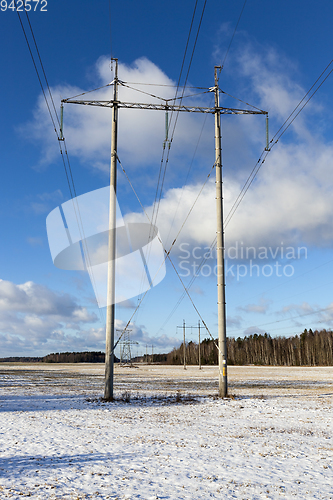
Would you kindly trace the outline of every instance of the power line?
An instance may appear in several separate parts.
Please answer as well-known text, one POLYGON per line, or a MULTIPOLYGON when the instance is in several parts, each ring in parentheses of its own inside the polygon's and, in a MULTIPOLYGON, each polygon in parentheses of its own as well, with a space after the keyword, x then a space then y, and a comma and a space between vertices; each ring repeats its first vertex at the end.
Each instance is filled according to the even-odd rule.
POLYGON ((226 92, 221 89, 219 89, 222 94, 226 95, 231 98, 236 100, 252 108, 262 112, 264 110, 261 110, 261 109, 238 98, 226 92))
MULTIPOLYGON (((158 99, 166 103, 166 104, 173 100, 174 104, 176 100, 180 100, 192 97, 196 97, 200 95, 202 95, 206 93, 210 93, 212 91, 208 88, 204 89, 200 92, 194 94, 190 94, 185 96, 179 96, 175 95, 174 97, 170 98, 161 97, 156 95, 139 89, 131 86, 125 82, 119 82, 120 85, 129 89, 148 96, 153 98, 158 99)), ((136 84, 139 85, 141 84, 136 84)), ((177 95, 177 90, 176 93, 177 95)))
MULTIPOLYGON (((161 331, 171 318, 185 297, 186 295, 186 290, 184 290, 181 295, 171 312, 160 328, 157 333, 161 331)), ((199 273, 202 267, 207 260, 207 258, 203 257, 195 273, 186 287, 189 291, 192 286, 195 280, 199 275, 199 273)), ((215 240, 214 240, 209 248, 211 250, 215 247, 216 243, 216 237, 215 240)))
POLYGON ((109 83, 100 87, 92 89, 93 90, 86 91, 71 97, 70 99, 73 99, 80 96, 100 90, 112 85, 113 85, 113 82, 109 83))
POLYGON ((20 16, 20 11, 17 10, 16 0, 13 1, 15 1, 16 11, 17 11, 22 30, 27 44, 32 61, 36 72, 37 76, 46 104, 48 110, 50 115, 55 132, 57 136, 57 138, 59 137, 57 131, 55 122, 51 111, 49 105, 40 76, 32 51, 26 32, 20 16))
MULTIPOLYGON (((155 276, 151 278, 152 283, 153 283, 161 268, 167 259, 169 260, 174 270, 184 289, 184 292, 188 297, 194 308, 212 339, 218 350, 219 349, 212 334, 190 295, 173 262, 170 257, 170 253, 179 235, 185 224, 197 201, 212 172, 215 167, 215 162, 199 192, 186 217, 183 224, 168 251, 164 248, 165 257, 162 263, 156 272, 155 276)), ((131 187, 143 210, 143 211, 149 222, 151 221, 138 195, 135 190, 133 185, 130 180, 118 156, 117 158, 119 163, 131 187)), ((127 329, 135 315, 139 309, 144 299, 148 292, 147 289, 139 301, 139 302, 135 310, 128 321, 122 333, 117 342, 118 343, 125 331, 127 329)), ((159 239, 160 243, 163 244, 160 238, 159 239)), ((113 347, 115 348, 117 344, 113 347)))
POLYGON ((111 0, 109 0, 109 23, 110 41, 110 60, 112 66, 112 24, 111 7, 111 0))
MULTIPOLYGON (((163 247, 166 254, 169 255, 178 238, 188 219, 193 209, 210 177, 216 163, 214 163, 209 172, 204 182, 188 212, 181 226, 168 251, 163 247)), ((148 215, 138 195, 135 190, 133 185, 128 176, 117 154, 117 158, 120 165, 137 199, 140 204, 147 219, 151 224, 151 220, 148 215)), ((159 240, 162 245, 164 244, 159 240)), ((163 264, 166 261, 164 260, 163 264)))
MULTIPOLYGON (((177 84, 176 94, 176 96, 180 85, 181 78, 185 62, 186 56, 191 34, 195 16, 198 0, 196 0, 192 17, 189 31, 186 44, 183 58, 182 62, 179 76, 177 84)), ((185 87, 186 85, 186 81, 184 86, 185 87)))
MULTIPOLYGON (((207 0, 205 0, 202 11, 197 31, 192 51, 185 80, 182 93, 182 99, 184 94, 191 67, 198 38, 206 6, 207 0)), ((175 122, 173 128, 171 139, 171 143, 172 142, 175 131, 175 130, 179 115, 179 110, 176 114, 175 122)), ((181 98, 180 105, 182 100, 181 98)), ((179 81, 180 83, 180 79, 179 77, 179 81)), ((177 89, 179 88, 178 86, 177 89)))
MULTIPOLYGON (((290 114, 288 117, 281 126, 273 137, 271 141, 272 142, 292 116, 302 103, 305 99, 307 96, 315 86, 331 65, 333 62, 333 60, 331 60, 324 70, 317 79, 307 92, 302 99, 290 114)), ((326 77, 314 93, 318 90, 331 73, 332 71, 326 76, 326 77)), ((305 104, 306 105, 313 96, 315 94, 313 94, 305 104)), ((298 116, 298 112, 294 119, 298 116)), ((304 106, 303 106, 300 111, 302 110, 304 106)), ((292 120, 290 124, 291 124, 293 120, 292 120)), ((281 137, 282 133, 281 135, 278 137, 281 137)))
MULTIPOLYGON (((62 133, 59 119, 54 102, 52 94, 38 47, 36 39, 34 35, 33 29, 29 19, 27 11, 25 11, 32 37, 46 84, 52 105, 55 117, 55 119, 48 102, 40 74, 29 42, 27 34, 20 15, 20 11, 16 8, 21 26, 29 51, 37 76, 44 98, 57 138, 67 181, 71 198, 73 202, 73 207, 82 243, 85 248, 85 256, 89 266, 90 258, 85 238, 82 220, 79 207, 77 200, 77 195, 71 167, 65 139, 60 137, 62 133), (58 134, 56 123, 57 122, 59 127, 60 133, 58 134), (64 150, 65 156, 63 153, 62 142, 64 145, 64 150), (76 206, 74 202, 74 198, 76 202, 76 206), (66 164, 66 159, 67 161, 67 167, 66 164)), ((102 311, 98 308, 102 324, 103 322, 102 311)), ((92 281, 94 282, 93 272, 90 264, 92 281)))
MULTIPOLYGON (((180 105, 181 105, 185 90, 195 51, 198 38, 202 22, 207 0, 205 0, 202 11, 194 43, 186 75, 181 98, 180 101, 180 105)), ((167 166, 169 159, 170 151, 170 147, 169 147, 163 173, 159 195, 158 199, 156 212, 155 219, 155 224, 158 216, 160 202, 162 195, 165 178, 167 166)), ((171 147, 176 127, 179 115, 179 111, 177 111, 169 143, 171 147)), ((175 97, 177 97, 178 90, 182 73, 187 50, 188 44, 187 42, 184 56, 179 79, 176 91, 175 97)), ((197 4, 197 0, 196 2, 194 10, 189 34, 188 41, 191 33, 197 4)), ((172 111, 170 121, 170 127, 172 119, 173 113, 172 111)))
MULTIPOLYGON (((330 71, 316 89, 310 96, 303 105, 293 117, 292 119, 279 135, 273 145, 275 145, 283 134, 284 134, 294 121, 300 113, 309 102, 316 93, 331 74, 333 70, 332 68, 330 71)), ((333 60, 332 60, 325 70, 322 74, 326 71, 327 68, 332 64, 333 60)), ((295 112, 298 107, 299 107, 300 103, 299 104, 294 110, 292 114, 295 112)), ((301 102, 304 100, 305 96, 304 96, 301 102)), ((273 139, 270 141, 273 142, 273 139)), ((308 93, 305 95, 308 95, 309 91, 308 93)))
MULTIPOLYGON (((165 179, 167 167, 169 160, 171 146, 175 132, 176 127, 180 111, 179 110, 176 112, 176 116, 170 140, 169 139, 166 158, 163 170, 163 166, 165 147, 163 150, 157 186, 156 193, 158 196, 158 200, 156 204, 156 194, 155 196, 155 200, 153 208, 153 214, 152 216, 151 229, 157 222, 159 210, 165 179)), ((196 46, 202 22, 207 0, 205 0, 202 11, 191 55, 189 64, 184 83, 179 105, 181 105, 185 91, 188 78, 193 59, 196 46)), ((197 4, 197 0, 196 0, 190 28, 182 64, 179 78, 175 95, 176 100, 182 73, 187 51, 189 41, 193 25, 197 4)), ((173 114, 173 110, 171 113, 170 126, 171 124, 173 114)))
MULTIPOLYGON (((158 178, 153 209, 152 220, 151 222, 152 226, 156 223, 158 215, 159 206, 162 194, 165 176, 167 165, 169 158, 169 153, 171 144, 173 137, 173 133, 171 139, 169 143, 169 149, 168 151, 164 169, 164 174, 162 174, 165 149, 163 146, 163 149, 158 178), (161 180, 161 186, 159 185, 161 180), (161 174, 162 176, 162 182, 161 179, 161 174)), ((195 16, 198 0, 196 0, 193 12, 190 26, 181 67, 177 85, 175 95, 176 99, 179 87, 184 66, 192 29, 195 16)), ((186 86, 187 78, 186 80, 183 89, 183 94, 186 86)), ((172 120, 172 113, 171 118, 172 120)))
MULTIPOLYGON (((188 169, 187 173, 178 202, 173 218, 168 235, 166 241, 168 241, 175 219, 179 209, 180 204, 182 200, 184 192, 193 164, 202 135, 206 123, 207 117, 207 113, 204 118, 200 133, 198 138, 194 152, 188 169)), ((210 107, 212 102, 213 97, 212 97, 210 103, 210 107)))
MULTIPOLYGON (((288 279, 288 285, 292 281, 300 278, 307 274, 308 274, 316 270, 333 262, 333 258, 332 260, 320 265, 313 268, 296 276, 291 277, 288 279)), ((282 286, 286 286, 287 282, 287 281, 286 281, 269 289, 267 289, 260 293, 256 295, 253 295, 241 303, 249 302, 248 301, 256 297, 262 296, 264 294, 282 286)), ((331 284, 331 282, 324 285, 321 285, 317 287, 304 291, 303 290, 300 294, 307 292, 321 288, 328 285, 329 284, 331 284)), ((299 294, 295 294, 295 295, 287 297, 283 297, 286 299, 299 295, 299 294)))
POLYGON ((221 69, 225 68, 224 67, 225 62, 229 52, 235 35, 239 24, 244 10, 247 2, 247 0, 245 0, 240 14, 237 22, 232 36, 228 47, 224 58, 222 63, 221 64, 221 69))
MULTIPOLYGON (((153 227, 157 222, 160 204, 162 196, 166 173, 169 160, 170 150, 174 135, 179 114, 179 110, 177 113, 170 140, 168 140, 168 135, 169 121, 166 125, 166 140, 164 143, 158 177, 153 208, 149 238, 150 238, 153 230, 153 227), (164 162, 165 150, 168 142, 166 158, 164 162)), ((189 31, 179 76, 174 99, 176 99, 178 92, 185 61, 196 12, 198 0, 196 0, 193 12, 189 31)), ((201 16, 189 64, 180 100, 180 105, 181 105, 185 90, 191 66, 202 21, 207 1, 205 0, 201 15, 201 16)), ((173 110, 171 113, 170 126, 173 115, 173 110)), ((147 257, 147 263, 149 259, 149 254, 147 257)), ((168 116, 166 116, 166 120, 168 120, 168 116)))
MULTIPOLYGON (((333 71, 333 68, 315 90, 294 117, 293 116, 300 106, 301 104, 322 77, 326 72, 333 62, 333 59, 324 70, 301 100, 293 110, 270 142, 271 147, 268 151, 264 150, 261 154, 259 159, 252 170, 230 210, 225 220, 225 227, 226 227, 235 213, 246 194, 248 190, 266 159, 271 150, 277 143, 280 138, 287 130, 291 124, 312 98, 333 71), (281 133, 272 145, 272 142, 281 130, 281 133), (287 122, 293 117, 290 123, 287 122), (288 124, 284 129, 282 128, 287 124, 288 124)), ((181 296, 162 326, 159 331, 164 327, 173 315, 186 295, 183 291, 181 296)), ((208 258, 203 257, 198 267, 197 271, 193 276, 187 286, 187 290, 192 286, 195 280, 199 275, 200 270, 208 258)), ((216 245, 216 236, 210 246, 211 250, 216 245)))
POLYGON ((34 43, 38 57, 42 70, 45 80, 49 94, 52 104, 54 112, 58 122, 59 127, 61 125, 60 124, 58 116, 54 102, 46 74, 44 68, 38 48, 38 47, 34 34, 30 21, 27 10, 26 11, 25 10, 26 16, 34 43))
MULTIPOLYGON (((313 311, 306 313, 298 315, 283 319, 265 323, 263 324, 256 325, 256 329, 262 326, 265 326, 282 322, 291 320, 310 315, 317 314, 321 312, 324 312, 328 310, 333 309, 333 303, 331 306, 313 311)), ((230 333, 240 332, 242 330, 231 330, 230 333)))
POLYGON ((300 113, 320 88, 333 71, 333 69, 328 73, 324 79, 300 108, 298 109, 303 101, 332 64, 333 60, 331 61, 315 82, 290 114, 278 131, 273 137, 270 142, 271 146, 269 150, 263 150, 260 157, 247 179, 242 189, 229 212, 226 219, 226 226, 230 221, 254 180, 264 162, 274 146, 276 145, 281 137, 288 129, 300 113), (294 114, 298 110, 298 111, 294 116, 294 114))

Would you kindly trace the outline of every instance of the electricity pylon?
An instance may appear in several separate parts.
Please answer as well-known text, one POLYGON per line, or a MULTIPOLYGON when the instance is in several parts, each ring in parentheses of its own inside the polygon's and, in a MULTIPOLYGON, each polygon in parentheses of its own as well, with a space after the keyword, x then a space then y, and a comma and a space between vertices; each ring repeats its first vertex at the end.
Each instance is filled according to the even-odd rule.
POLYGON ((198 322, 198 326, 186 326, 185 324, 185 320, 183 320, 183 324, 182 326, 178 326, 175 328, 182 328, 183 330, 183 344, 184 346, 183 351, 184 365, 184 369, 186 369, 186 362, 185 358, 186 354, 185 339, 185 330, 188 329, 198 329, 198 360, 199 370, 201 370, 201 341, 200 334, 201 328, 200 319, 198 322))
POLYGON ((246 110, 234 108, 220 107, 219 98, 218 70, 222 70, 220 66, 215 66, 215 77, 214 86, 209 90, 215 94, 215 107, 189 106, 170 104, 170 100, 165 100, 165 103, 152 103, 124 102, 118 100, 118 87, 124 83, 118 80, 118 59, 111 58, 115 63, 115 74, 113 82, 114 90, 114 96, 112 100, 105 101, 101 100, 87 100, 63 99, 61 103, 67 103, 112 108, 111 166, 110 173, 109 256, 108 267, 108 296, 106 334, 105 379, 105 386, 104 399, 113 400, 114 344, 114 334, 115 312, 114 302, 115 294, 115 265, 116 233, 115 229, 116 211, 116 181, 117 159, 117 130, 118 110, 122 108, 133 109, 161 110, 165 111, 207 113, 215 115, 215 153, 216 187, 217 233, 217 262, 218 332, 219 368, 219 397, 226 397, 228 389, 227 382, 227 356, 226 333, 226 317, 224 243, 223 204, 221 146, 221 114, 259 114, 268 116, 267 111, 257 110, 246 110))
MULTIPOLYGON (((130 339, 130 334, 131 330, 126 329, 122 337, 124 338, 119 342, 120 348, 120 363, 123 364, 128 364, 132 365, 131 345, 138 345, 138 342, 130 339)), ((123 332, 123 330, 122 330, 118 330, 116 331, 123 332)))

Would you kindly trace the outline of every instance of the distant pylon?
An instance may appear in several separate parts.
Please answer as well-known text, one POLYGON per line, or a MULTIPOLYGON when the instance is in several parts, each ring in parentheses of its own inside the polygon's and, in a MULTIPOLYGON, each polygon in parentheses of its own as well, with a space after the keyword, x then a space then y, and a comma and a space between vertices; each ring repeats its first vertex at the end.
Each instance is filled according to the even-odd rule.
MULTIPOLYGON (((131 345, 136 345, 139 343, 130 339, 130 332, 133 330, 125 330, 124 334, 123 335, 123 340, 119 342, 120 348, 120 363, 123 364, 128 364, 132 365, 131 345)), ((122 330, 118 330, 116 331, 121 331, 122 333, 122 330)))

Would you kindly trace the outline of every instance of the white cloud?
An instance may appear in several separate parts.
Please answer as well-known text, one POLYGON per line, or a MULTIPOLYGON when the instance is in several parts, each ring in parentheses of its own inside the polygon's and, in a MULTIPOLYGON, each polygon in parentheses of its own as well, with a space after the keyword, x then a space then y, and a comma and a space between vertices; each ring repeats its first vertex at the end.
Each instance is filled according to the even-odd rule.
POLYGON ((29 237, 28 236, 27 241, 32 247, 41 246, 43 245, 43 239, 39 237, 29 237))
MULTIPOLYGON (((237 241, 249 246, 294 246, 304 245, 322 247, 332 245, 333 229, 331 224, 333 179, 331 173, 333 162, 333 146, 317 134, 309 117, 314 118, 321 108, 311 101, 311 105, 305 109, 269 155, 234 216, 226 228, 226 246, 233 246, 237 241)), ((249 44, 239 52, 232 69, 246 82, 248 92, 258 106, 269 110, 273 125, 272 130, 276 130, 306 92, 292 76, 296 68, 272 49, 256 51, 249 44)), ((227 154, 228 161, 224 166, 224 211, 226 216, 254 165, 253 154, 259 155, 264 145, 264 133, 261 120, 257 116, 237 117, 237 122, 225 119, 223 129, 227 144, 233 143, 233 152, 227 154)), ((164 117, 152 111, 142 112, 122 110, 119 122, 119 154, 124 165, 140 167, 140 175, 135 178, 136 183, 147 181, 144 167, 151 166, 152 162, 159 163, 164 132, 164 117)), ((65 111, 65 130, 70 152, 99 169, 107 172, 110 146, 110 110, 67 104, 65 111)), ((204 151, 209 159, 213 153, 211 131, 205 128, 202 142, 201 159, 196 167, 196 179, 183 188, 177 187, 166 190, 160 204, 158 226, 166 248, 170 245, 184 221, 210 169, 210 160, 203 160, 204 151), (200 169, 200 182, 196 180, 200 169)), ((207 184, 176 243, 188 242, 192 245, 211 245, 216 233, 214 171, 211 179, 207 184)), ((172 97, 175 91, 174 83, 151 61, 141 57, 130 66, 119 63, 119 77, 126 82, 156 83, 172 87, 140 86, 141 90, 158 96, 162 91, 165 98, 172 97)), ((195 116, 185 114, 180 119, 171 152, 188 167, 201 126, 195 116)), ((45 135, 47 114, 40 100, 32 129, 44 141, 46 161, 53 154, 50 140, 45 135)), ((97 61, 96 70, 100 84, 109 83, 111 78, 109 62, 105 57, 97 61)), ((120 99, 132 101, 156 102, 155 98, 120 87, 120 99)), ((112 99, 112 86, 95 93, 88 94, 86 98, 112 99)), ((80 93, 82 89, 65 86, 53 90, 63 97, 80 93)), ((143 214, 129 214, 126 220, 147 222, 143 214)), ((179 185, 179 168, 175 178, 175 184, 179 185)), ((146 211, 152 215, 151 205, 146 211)))
POLYGON ((50 211, 54 206, 56 204, 63 201, 63 195, 60 189, 58 189, 53 192, 45 192, 36 196, 37 200, 31 202, 30 206, 34 213, 38 214, 44 214, 50 211))
POLYGON ((12 311, 21 313, 32 314, 36 314, 69 320, 78 321, 91 321, 95 319, 95 316, 88 314, 85 308, 78 306, 74 298, 67 294, 56 293, 45 286, 30 281, 23 284, 17 285, 8 281, 0 280, 0 313, 7 313, 12 311), (79 312, 81 316, 77 320, 76 316, 79 312))
POLYGON ((0 333, 0 348, 2 357, 13 356, 42 356, 54 352, 67 352, 93 350, 104 351, 105 347, 105 328, 91 328, 74 334, 67 333, 61 329, 53 330, 48 335, 39 337, 18 334, 0 333))
MULTIPOLYGON (((237 241, 249 246, 293 246, 305 245, 320 247, 330 246, 333 241, 333 228, 331 223, 333 179, 331 173, 333 166, 333 145, 317 133, 314 123, 322 107, 311 102, 311 106, 305 108, 269 155, 238 209, 226 229, 226 246, 232 246, 237 241)), ((264 109, 270 108, 274 128, 276 131, 305 93, 305 89, 292 79, 288 65, 275 51, 269 51, 263 55, 254 54, 249 47, 238 59, 238 70, 249 84, 249 92, 257 96, 257 103, 264 109)), ((189 184, 183 188, 172 188, 165 192, 159 210, 158 226, 166 247, 172 242, 197 196, 208 170, 202 165, 202 181, 189 184)), ((213 241, 216 231, 215 200, 215 185, 212 179, 206 186, 179 237, 178 243, 187 242, 192 244, 209 245, 213 241)), ((224 209, 226 217, 254 164, 248 161, 242 168, 231 169, 230 164, 224 165, 224 209)), ((247 131, 248 140, 238 145, 238 149, 246 151, 250 159, 255 144, 260 154, 264 146, 264 137, 256 116, 241 120, 240 137, 247 131)), ((132 215, 128 218, 144 220, 144 217, 132 215)), ((152 207, 147 207, 148 214, 152 214, 152 207)), ((232 129, 235 136, 238 130, 232 129)), ((235 149, 235 159, 238 153, 235 149)))
POLYGON ((303 303, 297 304, 293 303, 286 306, 281 309, 278 313, 282 317, 290 317, 295 324, 301 326, 305 323, 308 325, 312 323, 317 327, 319 324, 324 323, 327 325, 333 325, 333 302, 329 303, 325 308, 317 304, 312 305, 305 301, 301 302, 303 303))
POLYGON ((267 331, 255 326, 251 326, 244 330, 244 331, 242 334, 242 336, 248 336, 256 334, 261 335, 259 334, 264 335, 266 332, 267 331))
MULTIPOLYGON (((96 169, 108 174, 110 157, 111 109, 71 104, 64 104, 64 132, 70 155, 76 156, 96 169)), ((158 166, 161 159, 163 142, 165 137, 165 119, 164 112, 121 109, 118 126, 118 154, 124 166, 145 168, 153 164, 158 166)), ((169 99, 174 97, 176 88, 175 83, 155 64, 144 57, 136 60, 131 66, 119 62, 119 78, 126 86, 119 86, 119 99, 126 102, 161 103, 155 96, 169 99), (137 85, 139 83, 150 85, 137 85)), ((43 145, 42 164, 49 164, 59 154, 44 98, 40 95, 32 123, 27 127, 30 137, 41 141, 43 145)), ((201 120, 188 113, 178 118, 177 132, 173 146, 173 155, 182 157, 187 149, 191 155, 201 128, 201 120)), ((81 95, 86 90, 68 85, 63 85, 51 89, 56 102, 75 95, 77 100, 94 100, 108 101, 113 99, 113 85, 95 92, 81 95)), ((112 79, 108 58, 102 56, 96 64, 98 86, 108 85, 112 79)))
MULTIPOLYGON (((98 318, 84 307, 78 305, 74 297, 52 291, 48 287, 31 282, 17 285, 8 281, 0 280, 0 346, 1 356, 26 355, 36 356, 54 352, 94 350, 105 350, 105 327, 87 326, 96 322, 98 318)), ((131 338, 137 341, 142 345, 155 345, 156 352, 163 350, 167 352, 180 343, 177 338, 165 336, 150 336, 143 325, 130 324, 131 338)), ((124 321, 116 318, 116 329, 123 329, 125 325, 124 321)))
POLYGON ((250 313, 256 313, 265 314, 268 310, 272 302, 271 300, 267 300, 262 298, 261 297, 258 304, 249 304, 243 307, 238 307, 239 310, 250 313))
MULTIPOLYGON (((130 339, 137 342, 143 346, 148 346, 150 350, 152 345, 154 346, 155 352, 168 352, 172 350, 174 346, 179 346, 181 342, 178 338, 174 337, 170 337, 164 334, 160 336, 150 336, 143 325, 139 326, 132 322, 128 327, 129 330, 131 330, 130 335, 130 339)), ((124 321, 117 319, 116 322, 116 329, 123 330, 126 325, 124 321)))
POLYGON ((76 338, 80 339, 80 345, 91 340, 94 330, 90 330, 90 334, 82 330, 82 326, 88 323, 95 322, 97 318, 95 314, 91 314, 85 307, 79 306, 74 298, 67 294, 56 293, 45 286, 30 282, 17 285, 8 281, 0 280, 0 344, 5 351, 12 347, 17 353, 16 344, 18 348, 22 347, 39 351, 53 345, 57 347, 58 343, 52 343, 59 334, 68 347, 71 341, 73 346, 77 344, 77 340, 73 341, 73 336, 67 331, 74 329, 76 338))
MULTIPOLYGON (((331 222, 331 215, 333 211, 333 199, 329 194, 333 189, 333 180, 330 174, 333 164, 333 146, 321 143, 289 146, 281 144, 267 160, 237 211, 226 228, 226 246, 233 246, 237 241, 245 246, 269 246, 273 247, 305 245, 323 247, 333 244, 333 228, 331 222)), ((208 183, 200 196, 177 241, 178 247, 183 241, 194 245, 210 245, 215 238, 216 230, 215 184, 213 180, 208 183)), ((168 189, 160 203, 158 225, 164 243, 167 248, 176 236, 195 200, 201 187, 200 183, 179 188, 168 189)), ((226 217, 242 186, 240 182, 227 176, 224 183, 224 211, 226 217)), ((146 221, 145 215, 127 215, 127 221, 146 221)), ((147 213, 151 217, 152 207, 147 207, 147 213)))
POLYGON ((281 311, 278 313, 283 316, 290 315, 290 316, 306 314, 314 312, 317 309, 319 309, 319 307, 314 307, 309 304, 309 303, 304 301, 302 304, 296 304, 292 303, 287 306, 283 307, 281 311))
MULTIPOLYGON (((243 324, 243 319, 242 317, 238 315, 236 316, 229 316, 228 314, 227 319, 227 327, 232 327, 241 328, 242 322, 243 324)), ((232 334, 232 330, 230 333, 232 334)), ((228 334, 229 336, 229 331, 228 334)))

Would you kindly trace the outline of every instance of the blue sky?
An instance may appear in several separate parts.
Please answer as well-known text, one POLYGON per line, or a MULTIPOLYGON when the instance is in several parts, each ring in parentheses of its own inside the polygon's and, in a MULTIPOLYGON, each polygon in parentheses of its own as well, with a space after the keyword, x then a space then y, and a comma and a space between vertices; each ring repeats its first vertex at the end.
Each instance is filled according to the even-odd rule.
MULTIPOLYGON (((0 12, 1 62, 1 168, 0 355, 41 355, 56 351, 104 350, 105 311, 98 308, 89 277, 84 271, 64 271, 53 266, 46 233, 46 215, 71 198, 56 139, 17 14, 9 9, 0 12)), ((305 328, 332 328, 333 315, 332 189, 333 135, 331 120, 333 79, 331 75, 275 145, 226 229, 228 335, 237 337, 266 331, 273 336, 298 334, 305 328)), ((157 2, 59 1, 49 0, 46 12, 29 12, 29 17, 57 108, 61 99, 111 83, 113 76, 110 67, 110 52, 119 59, 119 78, 134 87, 164 97, 173 97, 179 76, 195 2, 157 2), (152 83, 156 85, 138 87, 137 83, 152 83)), ((305 0, 270 2, 247 0, 220 77, 220 89, 269 113, 271 138, 330 62, 332 3, 325 0, 318 5, 305 0)), ((157 223, 165 248, 169 248, 214 164, 214 118, 182 113, 177 122, 164 184, 157 223)), ((64 131, 78 196, 106 186, 109 181, 111 110, 66 105, 64 113, 64 131)), ((119 110, 119 157, 148 213, 152 212, 164 137, 164 112, 119 110)), ((170 317, 184 290, 168 262, 165 279, 148 293, 131 322, 132 337, 139 342, 138 354, 153 344, 155 352, 166 352, 182 340, 179 326, 185 318, 187 325, 197 325, 199 317, 186 297, 170 317)), ((265 122, 263 116, 225 116, 222 120, 225 209, 226 216, 265 146, 265 122)), ((208 88, 214 84, 214 66, 223 62, 245 1, 228 2, 207 1, 188 79, 188 85, 208 88)), ((186 285, 192 277, 194 267, 215 238, 215 188, 213 171, 170 254, 186 285)), ((213 335, 217 335, 216 290, 213 255, 191 288, 191 296, 213 335)), ((126 221, 147 222, 129 184, 119 168, 117 199, 126 221)), ((122 328, 132 316, 139 299, 134 297, 117 306, 117 328, 122 328)), ((184 82, 204 2, 199 0, 181 82, 184 82)), ((147 102, 151 97, 122 87, 120 98, 147 102)), ((212 94, 204 93, 183 102, 210 106, 212 94)), ((220 97, 222 106, 239 107, 246 106, 224 94, 220 97)), ((111 86, 87 97, 112 98, 111 86)), ((20 16, 32 44, 25 13, 20 16)), ((196 341, 196 332, 188 330, 188 340, 196 341)))

